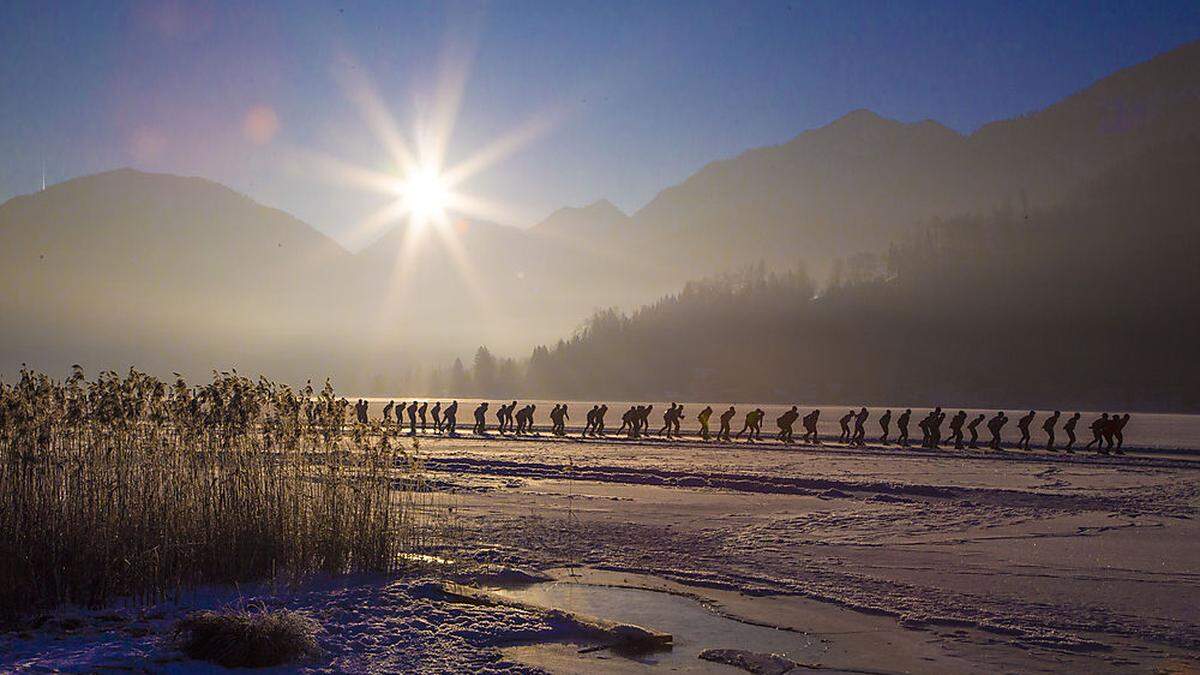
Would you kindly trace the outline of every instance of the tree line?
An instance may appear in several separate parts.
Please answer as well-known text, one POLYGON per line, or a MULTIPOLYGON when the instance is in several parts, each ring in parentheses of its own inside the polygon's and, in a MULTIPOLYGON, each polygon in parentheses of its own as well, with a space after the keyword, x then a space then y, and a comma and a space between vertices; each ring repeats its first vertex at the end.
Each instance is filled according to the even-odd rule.
POLYGON ((1140 155, 1117 167, 1057 207, 1030 212, 1021 205, 926 223, 879 254, 863 253, 838 261, 825 284, 817 284, 802 267, 776 272, 761 264, 687 283, 681 291, 628 314, 611 308, 595 312, 575 335, 533 350, 527 359, 498 358, 481 346, 469 367, 460 361, 433 374, 434 393, 619 400, 651 399, 838 402, 859 401, 871 404, 956 405, 1200 410, 1200 360, 1194 355, 1200 334, 1200 140, 1194 139, 1140 155))

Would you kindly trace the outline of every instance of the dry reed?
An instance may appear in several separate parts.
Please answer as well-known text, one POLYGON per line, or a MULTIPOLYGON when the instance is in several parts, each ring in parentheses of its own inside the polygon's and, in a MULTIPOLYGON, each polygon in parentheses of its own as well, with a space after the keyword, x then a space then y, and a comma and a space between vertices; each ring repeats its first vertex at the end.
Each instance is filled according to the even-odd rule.
POLYGON ((97 607, 120 597, 149 602, 200 584, 265 579, 295 580, 310 574, 397 570, 412 554, 431 550, 443 522, 423 488, 419 463, 393 433, 377 425, 346 424, 347 402, 336 397, 328 381, 319 393, 309 385, 299 392, 262 378, 256 382, 235 373, 214 373, 211 384, 190 387, 181 377, 172 385, 131 369, 125 377, 109 371, 88 382, 77 367, 64 383, 24 369, 15 385, 0 384, 0 619, 14 619, 27 612, 66 603, 97 607))

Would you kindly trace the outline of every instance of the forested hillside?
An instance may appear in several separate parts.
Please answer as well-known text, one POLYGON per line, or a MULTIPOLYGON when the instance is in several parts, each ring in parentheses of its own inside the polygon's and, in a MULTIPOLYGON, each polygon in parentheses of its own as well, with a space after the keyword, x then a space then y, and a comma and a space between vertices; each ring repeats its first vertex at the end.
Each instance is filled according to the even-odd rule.
POLYGON ((477 381, 486 394, 511 381, 526 395, 616 399, 767 400, 815 402, 1032 406, 1135 407, 1178 410, 1200 409, 1200 377, 1193 354, 1200 338, 1200 234, 1200 140, 1193 139, 1133 156, 1082 189, 1063 206, 1030 212, 1004 211, 931 222, 893 244, 887 256, 861 255, 838 261, 832 280, 821 288, 802 270, 776 275, 760 265, 686 285, 682 291, 628 315, 611 310, 596 313, 578 334, 553 346, 536 348, 526 363, 508 365, 508 382, 477 381))

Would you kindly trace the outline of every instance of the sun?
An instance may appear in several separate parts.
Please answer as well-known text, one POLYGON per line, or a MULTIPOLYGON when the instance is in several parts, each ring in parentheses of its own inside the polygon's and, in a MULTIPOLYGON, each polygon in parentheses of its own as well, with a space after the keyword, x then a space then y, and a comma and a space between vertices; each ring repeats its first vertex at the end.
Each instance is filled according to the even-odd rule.
POLYGON ((409 171, 399 182, 398 191, 405 208, 415 223, 419 225, 445 220, 447 208, 451 199, 451 191, 447 180, 432 167, 418 166, 409 171))

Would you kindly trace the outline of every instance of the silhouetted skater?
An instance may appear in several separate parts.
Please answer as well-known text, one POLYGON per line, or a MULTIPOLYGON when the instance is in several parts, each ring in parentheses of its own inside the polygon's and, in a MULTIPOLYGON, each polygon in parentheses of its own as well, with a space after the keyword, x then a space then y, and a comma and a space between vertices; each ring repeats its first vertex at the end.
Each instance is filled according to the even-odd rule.
POLYGON ((785 412, 784 414, 777 418, 777 425, 779 429, 778 439, 785 443, 790 444, 794 442, 793 434, 794 436, 793 426, 799 415, 798 410, 796 406, 792 406, 790 410, 785 412))
POLYGON ((963 426, 966 420, 967 415, 964 410, 959 410, 951 420, 949 425, 951 432, 951 436, 949 440, 953 442, 955 449, 964 449, 963 436, 963 426))
POLYGON ((619 434, 624 431, 628 430, 628 435, 633 438, 634 434, 634 421, 637 413, 636 410, 636 406, 631 406, 622 416, 622 424, 617 433, 619 434))
POLYGON ((727 442, 731 442, 731 421, 736 414, 736 409, 732 405, 719 417, 720 427, 717 436, 718 441, 723 440, 727 442))
POLYGON ((356 417, 359 424, 365 425, 369 423, 368 413, 367 415, 368 407, 368 402, 364 399, 359 399, 355 405, 356 417))
POLYGON ((865 406, 855 415, 854 422, 854 432, 851 440, 851 444, 861 447, 865 447, 865 424, 870 414, 865 406))
POLYGON ((497 431, 502 435, 506 433, 507 427, 506 416, 508 412, 508 406, 502 403, 496 410, 495 415, 497 422, 497 431))
POLYGON ((561 423, 563 413, 562 408, 559 404, 555 404, 549 414, 552 423, 551 432, 554 435, 559 436, 561 423))
POLYGON ((1084 449, 1089 450, 1093 445, 1097 445, 1097 452, 1104 454, 1109 454, 1104 448, 1102 439, 1104 431, 1108 424, 1108 413, 1103 413, 1100 417, 1095 420, 1089 425, 1093 435, 1093 439, 1087 443, 1084 449))
POLYGON ((849 410, 839 421, 841 432, 839 438, 839 442, 848 443, 851 437, 851 432, 849 424, 850 420, 854 418, 855 414, 855 410, 849 410))
POLYGON ((528 404, 526 407, 527 413, 525 416, 525 433, 528 435, 536 435, 534 431, 534 413, 536 409, 536 404, 528 404))
POLYGON ((885 445, 888 443, 888 439, 890 432, 890 425, 892 417, 892 411, 888 408, 882 416, 881 416, 879 421, 881 432, 880 443, 885 445))
POLYGON ((980 413, 966 426, 971 437, 967 447, 975 450, 978 446, 978 427, 986 418, 985 414, 980 413))
POLYGON ((1073 453, 1073 447, 1076 442, 1076 428, 1081 416, 1080 412, 1076 412, 1067 421, 1064 425, 1064 431, 1067 435, 1068 441, 1064 448, 1067 453, 1073 453))
POLYGON ((672 420, 673 432, 675 437, 681 437, 681 421, 684 416, 684 407, 681 405, 677 405, 676 412, 672 420))
POLYGON ((820 410, 816 409, 804 416, 802 421, 805 431, 805 433, 802 439, 806 444, 811 444, 820 445, 820 442, 817 431, 817 426, 820 415, 820 410))
POLYGON ((415 436, 417 432, 416 427, 416 420, 418 408, 418 401, 414 401, 408 406, 407 415, 409 419, 410 429, 409 436, 415 436))
POLYGON ((1057 410, 1043 422, 1043 430, 1047 436, 1047 440, 1045 448, 1048 451, 1056 451, 1055 445, 1055 430, 1057 423, 1061 416, 1061 412, 1057 410))
POLYGON ((1114 414, 1109 417, 1107 424, 1103 425, 1101 430, 1107 450, 1111 451, 1114 447, 1114 430, 1115 424, 1119 416, 1114 414))
POLYGON ((418 415, 420 419, 420 428, 422 433, 425 433, 427 429, 427 411, 428 405, 427 401, 423 401, 418 409, 418 415))
POLYGON ((447 435, 454 436, 456 433, 458 404, 457 400, 453 400, 447 407, 445 411, 444 418, 447 435))
POLYGON ((906 411, 899 416, 897 420, 897 427, 898 431, 897 444, 906 448, 909 444, 909 424, 912 413, 912 409, 906 409, 906 411))
POLYGON ((994 450, 1001 450, 1001 431, 1009 419, 1002 410, 988 422, 988 428, 992 436, 989 447, 994 450))
POLYGON ((486 413, 490 404, 485 401, 480 404, 475 410, 474 413, 475 425, 472 432, 479 435, 486 435, 486 413))
POLYGON ((394 400, 390 400, 383 409, 382 416, 383 423, 385 427, 389 425, 391 421, 391 414, 393 409, 395 405, 394 400))
POLYGON ((637 421, 639 435, 649 435, 649 419, 655 405, 651 404, 640 408, 639 415, 637 421))
POLYGON ((585 420, 585 426, 582 433, 583 438, 591 435, 596 425, 596 416, 599 409, 599 405, 593 405, 593 408, 586 413, 585 420))
POLYGON ((700 425, 700 435, 703 440, 708 441, 710 437, 709 421, 713 412, 712 406, 707 406, 698 414, 697 419, 700 425))
POLYGON ((593 429, 593 436, 605 437, 605 418, 608 408, 607 404, 602 404, 599 408, 596 418, 596 423, 593 429))
POLYGON ((1017 445, 1019 449, 1030 450, 1030 430, 1029 428, 1035 417, 1036 413, 1031 410, 1028 414, 1018 419, 1018 428, 1021 435, 1017 445))
POLYGON ((536 404, 528 404, 516 413, 516 435, 534 435, 534 415, 536 408, 536 404))
POLYGON ((662 417, 664 423, 658 432, 659 435, 665 435, 669 439, 672 435, 674 427, 674 417, 676 414, 676 403, 672 402, 664 412, 662 417))
POLYGON ((526 416, 528 407, 528 403, 527 405, 518 410, 513 413, 513 418, 514 424, 510 426, 510 431, 513 435, 520 436, 525 434, 526 426, 526 416))
POLYGON ((566 423, 569 419, 568 408, 566 404, 559 404, 557 407, 557 413, 554 419, 554 434, 560 436, 565 436, 566 432, 566 423))
POLYGON ((1119 416, 1115 416, 1112 420, 1112 432, 1117 441, 1115 451, 1116 454, 1124 454, 1123 449, 1123 431, 1130 419, 1130 415, 1127 413, 1119 416))
POLYGON ((748 441, 752 442, 756 440, 761 441, 761 426, 765 413, 762 409, 757 408, 746 414, 744 428, 736 435, 740 439, 743 432, 750 431, 747 437, 748 441))
POLYGON ((440 434, 443 432, 443 424, 441 414, 442 407, 440 401, 436 401, 430 411, 434 426, 435 433, 440 434))
POLYGON ((919 423, 923 433, 923 446, 930 449, 939 449, 941 440, 941 425, 945 418, 945 414, 939 406, 919 423))

